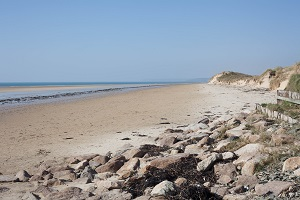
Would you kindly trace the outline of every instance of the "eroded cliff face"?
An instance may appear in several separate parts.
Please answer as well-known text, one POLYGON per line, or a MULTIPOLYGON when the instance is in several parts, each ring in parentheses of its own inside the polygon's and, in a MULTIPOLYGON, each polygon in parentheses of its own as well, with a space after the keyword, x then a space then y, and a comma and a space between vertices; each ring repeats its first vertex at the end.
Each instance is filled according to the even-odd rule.
POLYGON ((209 84, 227 85, 238 86, 247 86, 255 88, 264 88, 272 90, 281 90, 285 89, 287 85, 292 74, 300 74, 300 63, 298 63, 294 65, 289 67, 278 67, 274 69, 269 69, 267 70, 262 74, 258 76, 253 76, 236 72, 232 72, 228 71, 220 73, 214 76, 210 79, 209 84))

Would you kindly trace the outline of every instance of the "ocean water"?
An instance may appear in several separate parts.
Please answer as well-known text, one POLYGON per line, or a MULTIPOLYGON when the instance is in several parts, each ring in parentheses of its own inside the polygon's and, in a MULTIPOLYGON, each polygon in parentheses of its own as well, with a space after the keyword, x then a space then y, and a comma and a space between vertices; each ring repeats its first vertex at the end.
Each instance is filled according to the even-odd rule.
MULTIPOLYGON (((189 82, 104 82, 106 83, 100 82, 12 82, 10 83, 0 83, 0 105, 10 105, 32 103, 43 100, 43 101, 50 100, 55 100, 63 98, 66 99, 76 98, 84 96, 100 94, 108 94, 106 93, 134 90, 152 87, 161 87, 165 85, 176 84, 185 84, 189 82)), ((203 78, 202 83, 208 82, 207 80, 203 78)))

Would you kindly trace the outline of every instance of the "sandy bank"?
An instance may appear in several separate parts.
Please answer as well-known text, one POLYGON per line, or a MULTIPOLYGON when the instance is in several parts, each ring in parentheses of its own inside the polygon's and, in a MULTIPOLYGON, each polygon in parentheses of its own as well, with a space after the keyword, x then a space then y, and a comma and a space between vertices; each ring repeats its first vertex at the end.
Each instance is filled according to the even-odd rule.
POLYGON ((232 114, 240 112, 242 108, 253 109, 254 103, 275 101, 274 94, 258 91, 244 91, 246 89, 202 84, 194 84, 190 85, 181 85, 135 91, 97 98, 78 99, 71 102, 60 102, 19 107, 6 110, 0 110, 0 133, 1 161, 0 170, 3 174, 14 173, 19 170, 37 164, 43 160, 87 153, 97 153, 104 154, 109 151, 113 152, 123 145, 129 143, 137 146, 145 142, 153 143, 156 136, 166 128, 193 123, 197 122, 205 112, 210 111, 215 114, 232 114), (120 140, 126 137, 131 140, 120 140), (145 137, 138 136, 145 135, 145 137))

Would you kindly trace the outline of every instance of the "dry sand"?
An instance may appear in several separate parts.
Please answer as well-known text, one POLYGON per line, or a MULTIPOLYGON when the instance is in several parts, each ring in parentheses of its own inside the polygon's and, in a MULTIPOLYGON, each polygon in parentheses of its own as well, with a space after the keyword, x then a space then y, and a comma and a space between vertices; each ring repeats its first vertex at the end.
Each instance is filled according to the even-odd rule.
POLYGON ((110 96, 82 98, 71 101, 61 101, 50 103, 22 106, 6 109, 0 108, 0 145, 1 149, 0 160, 0 172, 4 174, 15 173, 21 169, 30 170, 30 167, 44 160, 88 153, 95 153, 104 154, 110 151, 114 152, 123 145, 129 143, 137 147, 142 143, 154 143, 154 138, 165 129, 187 124, 196 123, 206 111, 222 115, 226 113, 234 114, 241 111, 247 102, 253 110, 256 103, 275 101, 275 97, 273 92, 250 91, 246 92, 241 88, 203 84, 191 84, 189 85, 178 85, 133 91, 125 93, 118 93, 110 96), (163 122, 170 122, 170 124, 159 124, 163 122), (131 140, 120 140, 126 137, 131 140), (147 135, 142 137, 137 135, 147 135))

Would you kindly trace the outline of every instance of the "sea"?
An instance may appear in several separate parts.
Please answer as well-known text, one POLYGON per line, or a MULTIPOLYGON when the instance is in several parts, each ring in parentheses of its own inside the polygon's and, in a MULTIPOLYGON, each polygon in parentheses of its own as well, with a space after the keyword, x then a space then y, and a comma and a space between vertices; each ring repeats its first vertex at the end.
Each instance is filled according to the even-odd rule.
POLYGON ((207 79, 197 79, 197 81, 175 82, 0 82, 0 105, 17 105, 33 103, 40 102, 46 102, 60 100, 67 100, 85 97, 88 97, 94 95, 105 95, 113 93, 130 91, 148 88, 158 87, 162 87, 167 85, 176 84, 204 83, 205 83, 209 80, 207 79))

